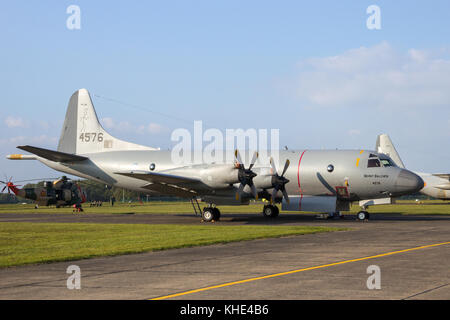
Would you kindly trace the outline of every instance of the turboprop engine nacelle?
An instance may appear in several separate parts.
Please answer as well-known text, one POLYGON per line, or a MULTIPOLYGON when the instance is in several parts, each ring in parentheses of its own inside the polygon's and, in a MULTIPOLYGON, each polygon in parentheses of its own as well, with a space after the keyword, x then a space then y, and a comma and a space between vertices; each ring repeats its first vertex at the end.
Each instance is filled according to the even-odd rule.
POLYGON ((255 185, 258 190, 263 189, 268 189, 273 188, 273 184, 272 182, 274 175, 270 167, 259 167, 261 168, 256 168, 252 170, 258 175, 254 177, 253 181, 255 185))
POLYGON ((239 172, 235 166, 231 165, 214 165, 206 168, 200 171, 200 175, 202 182, 203 182, 210 187, 215 188, 225 188, 229 186, 239 182, 239 172))
POLYGON ((234 165, 228 164, 211 164, 207 165, 201 164, 203 165, 193 165, 179 168, 172 170, 165 171, 165 173, 176 175, 182 172, 183 176, 188 177, 199 179, 207 186, 213 188, 226 188, 234 184, 239 182, 239 171, 234 165))

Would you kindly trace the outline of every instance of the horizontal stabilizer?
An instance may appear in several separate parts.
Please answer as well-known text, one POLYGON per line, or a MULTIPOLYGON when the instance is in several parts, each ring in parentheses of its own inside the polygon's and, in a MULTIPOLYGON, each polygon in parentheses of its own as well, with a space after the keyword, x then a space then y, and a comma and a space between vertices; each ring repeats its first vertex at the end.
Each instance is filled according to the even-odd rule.
POLYGON ((88 158, 81 156, 66 153, 47 149, 30 146, 26 145, 27 146, 18 146, 17 148, 24 150, 43 158, 56 162, 77 162, 87 160, 88 158))

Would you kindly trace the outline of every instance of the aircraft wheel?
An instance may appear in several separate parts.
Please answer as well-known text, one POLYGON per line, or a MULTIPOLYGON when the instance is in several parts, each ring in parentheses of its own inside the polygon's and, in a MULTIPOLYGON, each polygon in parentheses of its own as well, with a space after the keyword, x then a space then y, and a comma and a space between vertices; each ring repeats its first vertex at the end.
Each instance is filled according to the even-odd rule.
POLYGON ((277 206, 271 205, 265 205, 263 209, 263 213, 264 217, 270 218, 274 218, 278 216, 279 214, 279 210, 277 206))
POLYGON ((215 220, 214 208, 206 207, 203 209, 202 216, 202 220, 205 222, 210 222, 214 220, 215 220))
POLYGON ((366 211, 361 211, 357 213, 357 219, 361 221, 368 220, 369 218, 369 213, 366 211))
POLYGON ((211 209, 213 210, 213 214, 214 216, 213 220, 217 221, 221 220, 220 219, 221 214, 219 209, 215 207, 216 208, 211 209))

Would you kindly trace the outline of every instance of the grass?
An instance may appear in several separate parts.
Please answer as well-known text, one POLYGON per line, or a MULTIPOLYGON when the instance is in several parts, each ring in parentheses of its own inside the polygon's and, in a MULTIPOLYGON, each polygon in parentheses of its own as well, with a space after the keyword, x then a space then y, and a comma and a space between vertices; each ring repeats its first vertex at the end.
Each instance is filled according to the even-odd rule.
MULTIPOLYGON (((100 207, 89 207, 89 204, 84 204, 83 207, 86 213, 113 214, 167 214, 193 213, 193 209, 190 202, 158 202, 141 203, 135 202, 131 204, 125 203, 116 203, 113 207, 109 203, 105 203, 100 207)), ((0 213, 72 213, 72 207, 61 208, 57 208, 53 206, 46 207, 34 208, 34 204, 2 204, 0 207, 0 213)), ((245 206, 220 206, 221 213, 254 213, 262 211, 262 203, 245 206)), ((205 204, 200 204, 202 208, 205 204)))
MULTIPOLYGON (((397 204, 387 205, 383 205, 373 206, 369 207, 368 211, 372 214, 382 213, 385 214, 416 215, 450 215, 450 206, 448 202, 444 202, 440 200, 427 200, 420 203, 416 203, 415 201, 407 201, 403 200, 396 203, 397 204)), ((353 205, 350 213, 356 214, 361 208, 357 205, 353 205)))
POLYGON ((345 230, 341 228, 313 227, 299 226, 231 226, 209 225, 188 226, 184 225, 155 225, 133 224, 97 224, 75 223, 54 223, 2 222, 0 226, 0 267, 8 267, 29 264, 74 260, 102 256, 109 256, 144 252, 176 248, 196 246, 247 240, 298 235, 332 231, 345 230))
MULTIPOLYGON (((118 224, 47 223, 24 223, 5 222, 0 224, 0 267, 7 267, 28 264, 81 259, 93 257, 135 253, 177 248, 247 240, 341 230, 336 228, 309 227, 299 226, 253 226, 201 225, 164 225, 118 224)), ((142 204, 137 203, 129 204, 118 203, 112 208, 107 202, 101 207, 93 207, 85 206, 85 213, 104 214, 167 214, 190 213, 194 210, 189 202, 150 202, 142 204)), ((371 214, 383 213, 388 214, 414 215, 419 214, 450 215, 450 205, 441 201, 424 201, 418 204, 414 201, 398 201, 397 204, 375 206, 368 208, 371 214)), ((0 205, 0 213, 37 213, 72 214, 72 208, 42 207, 36 210, 32 204, 13 204, 11 205, 0 205)), ((221 213, 251 213, 260 214, 263 203, 257 203, 246 206, 220 206, 221 213)), ((359 206, 353 205, 350 214, 354 214, 359 210, 359 206)), ((290 214, 282 210, 282 214, 290 214)))
MULTIPOLYGON (((193 213, 193 209, 190 202, 149 202, 144 204, 136 203, 128 204, 118 203, 112 208, 109 203, 105 203, 102 207, 89 207, 89 205, 84 205, 85 213, 113 214, 166 214, 193 213)), ((418 214, 450 215, 450 206, 445 202, 438 200, 426 200, 419 204, 414 201, 408 201, 402 200, 393 205, 387 205, 373 206, 369 208, 369 213, 388 213, 409 215, 418 214)), ((67 214, 72 213, 72 208, 41 207, 36 210, 32 204, 4 204, 0 206, 0 213, 50 213, 67 214)), ((262 210, 263 202, 253 203, 247 206, 220 206, 221 213, 260 213, 262 210)), ((359 205, 353 205, 350 214, 354 214, 360 210, 359 205)), ((289 214, 290 212, 281 211, 284 214, 289 214)))

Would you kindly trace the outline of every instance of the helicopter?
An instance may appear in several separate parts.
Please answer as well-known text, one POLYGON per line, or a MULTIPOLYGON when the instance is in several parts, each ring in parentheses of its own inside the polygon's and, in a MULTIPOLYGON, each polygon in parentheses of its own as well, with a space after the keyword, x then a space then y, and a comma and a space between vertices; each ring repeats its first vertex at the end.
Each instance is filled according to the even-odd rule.
MULTIPOLYGON (((5 184, 4 188, 2 190, 3 193, 7 187, 8 193, 12 193, 17 196, 23 198, 35 201, 37 206, 47 206, 54 205, 58 208, 62 206, 73 206, 79 211, 81 211, 81 204, 86 202, 86 195, 78 184, 69 179, 65 176, 63 176, 53 181, 45 181, 43 186, 41 187, 17 188, 21 185, 17 185, 12 182, 12 177, 7 181, 0 181, 0 183, 5 184)), ((23 180, 27 182, 32 180, 23 180)))

